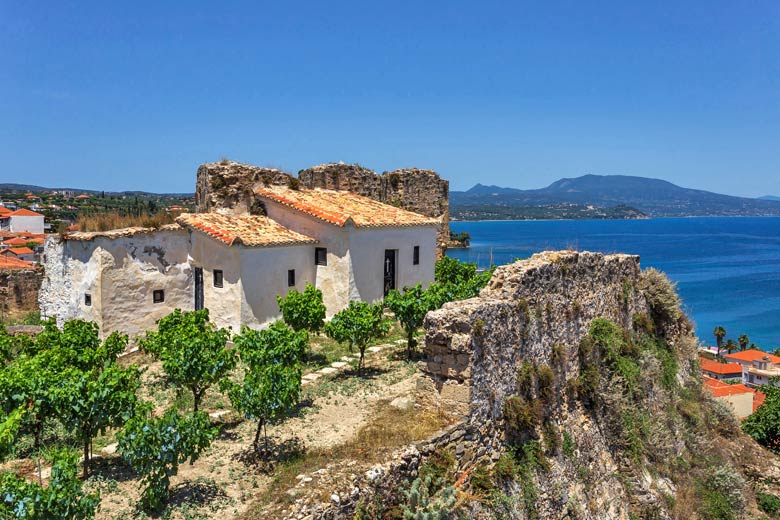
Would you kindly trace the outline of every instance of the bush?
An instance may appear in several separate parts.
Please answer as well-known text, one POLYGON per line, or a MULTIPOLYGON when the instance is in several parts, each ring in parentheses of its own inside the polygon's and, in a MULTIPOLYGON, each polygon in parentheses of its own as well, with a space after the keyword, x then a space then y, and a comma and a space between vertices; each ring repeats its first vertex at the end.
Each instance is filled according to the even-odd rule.
POLYGON ((350 350, 354 347, 359 348, 360 356, 357 369, 362 370, 364 363, 365 351, 369 342, 373 339, 386 335, 390 328, 389 324, 382 315, 383 309, 381 304, 371 304, 364 302, 350 301, 349 306, 338 313, 325 325, 325 331, 328 336, 340 343, 348 343, 350 350))
POLYGON ((509 453, 502 453, 496 463, 493 470, 494 478, 498 481, 506 481, 513 480, 517 473, 517 469, 514 456, 509 453))
POLYGON ((414 335, 418 328, 422 326, 425 317, 428 311, 434 308, 437 303, 433 302, 428 291, 423 290, 421 284, 417 284, 416 286, 404 288, 403 292, 392 290, 384 300, 385 305, 392 311, 406 333, 407 339, 407 358, 411 360, 412 351, 416 345, 416 341, 414 335))
POLYGON ((530 401, 520 396, 511 396, 504 401, 503 406, 503 414, 508 435, 515 440, 521 440, 531 436, 536 427, 541 424, 542 418, 542 408, 540 400, 534 400, 530 401))
POLYGON ((302 293, 294 289, 290 290, 284 298, 277 296, 277 299, 284 322, 288 324, 293 330, 297 331, 306 330, 315 333, 323 329, 326 313, 326 309, 324 304, 322 291, 316 288, 312 284, 308 283, 302 293))
POLYGON ((780 515, 780 497, 772 494, 758 492, 757 495, 757 505, 760 510, 770 515, 775 516, 780 515))
POLYGON ((752 414, 743 421, 741 426, 743 431, 749 435, 760 444, 777 453, 780 453, 780 387, 770 386, 762 386, 761 390, 766 396, 765 402, 752 414))
POLYGON ((140 474, 143 486, 142 501, 145 507, 152 510, 157 510, 166 502, 170 481, 170 477, 177 474, 179 465, 189 460, 190 464, 194 463, 217 435, 218 429, 211 427, 208 416, 202 412, 195 412, 189 417, 183 417, 175 409, 169 409, 164 415, 154 418, 141 415, 130 420, 123 431, 118 434, 118 450, 133 469, 140 474))
POLYGON ((638 286, 644 295, 651 309, 652 317, 656 323, 668 324, 675 323, 682 318, 682 312, 680 308, 681 302, 680 298, 676 290, 676 285, 662 272, 653 268, 648 268, 643 271, 639 281, 638 286))

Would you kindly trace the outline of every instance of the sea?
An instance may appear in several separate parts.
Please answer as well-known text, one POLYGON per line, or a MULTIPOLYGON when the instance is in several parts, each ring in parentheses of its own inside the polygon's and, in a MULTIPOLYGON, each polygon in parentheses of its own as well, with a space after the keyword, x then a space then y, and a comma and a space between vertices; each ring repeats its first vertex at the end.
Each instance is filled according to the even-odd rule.
POLYGON ((741 334, 747 334, 752 342, 768 352, 780 347, 780 217, 704 217, 700 218, 658 218, 642 220, 470 221, 451 222, 452 233, 465 231, 471 234, 471 248, 462 250, 448 250, 449 256, 487 267, 491 261, 499 266, 544 250, 572 249, 608 253, 619 252, 640 255, 642 267, 654 267, 663 271, 676 283, 686 311, 697 326, 697 335, 703 343, 714 344, 713 329, 719 324, 727 330, 727 337, 736 341, 741 334))

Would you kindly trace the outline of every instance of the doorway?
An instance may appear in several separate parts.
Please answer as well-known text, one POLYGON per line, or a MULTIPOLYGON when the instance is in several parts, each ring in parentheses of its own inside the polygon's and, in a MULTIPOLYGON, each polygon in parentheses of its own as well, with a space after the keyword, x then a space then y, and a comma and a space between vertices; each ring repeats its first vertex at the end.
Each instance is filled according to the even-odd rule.
POLYGON ((384 261, 384 296, 388 295, 390 291, 396 288, 396 266, 397 250, 385 250, 384 261))
POLYGON ((194 280, 195 284, 194 299, 194 307, 196 311, 204 309, 204 298, 203 275, 203 269, 200 267, 194 267, 194 280))

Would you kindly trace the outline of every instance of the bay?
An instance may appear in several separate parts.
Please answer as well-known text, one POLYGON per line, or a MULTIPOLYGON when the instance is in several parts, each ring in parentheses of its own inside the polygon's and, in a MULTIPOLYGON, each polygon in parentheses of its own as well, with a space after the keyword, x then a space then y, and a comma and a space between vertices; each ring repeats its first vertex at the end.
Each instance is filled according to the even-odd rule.
POLYGON ((464 231, 471 233, 471 248, 466 250, 448 250, 449 256, 487 266, 492 258, 495 264, 500 265, 546 250, 572 249, 609 253, 619 252, 639 255, 643 267, 655 267, 665 272, 677 284, 686 311, 697 326, 697 333, 703 342, 710 344, 714 342, 712 331, 717 324, 726 327, 727 337, 735 341, 743 333, 763 349, 771 351, 780 346, 780 217, 713 217, 709 218, 663 218, 644 220, 509 221, 451 222, 453 233, 464 231))

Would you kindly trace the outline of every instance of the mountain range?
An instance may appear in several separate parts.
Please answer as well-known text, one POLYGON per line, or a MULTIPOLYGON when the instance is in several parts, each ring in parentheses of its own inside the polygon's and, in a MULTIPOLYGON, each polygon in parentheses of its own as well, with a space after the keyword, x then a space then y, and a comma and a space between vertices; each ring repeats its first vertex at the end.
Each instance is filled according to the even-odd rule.
POLYGON ((130 191, 132 190, 118 192, 110 191, 93 190, 74 188, 55 188, 24 184, 14 183, 0 183, 0 191, 9 191, 20 192, 39 193, 55 191, 72 191, 76 193, 97 194, 103 193, 110 196, 131 196, 154 197, 156 196, 182 198, 190 198, 194 197, 194 193, 157 193, 142 191, 130 191))
MULTIPOLYGON (((530 208, 574 207, 603 209, 617 211, 617 216, 606 218, 626 218, 618 215, 626 208, 633 209, 637 213, 652 217, 719 216, 780 216, 780 199, 767 196, 760 199, 730 196, 702 190, 684 188, 664 180, 624 175, 585 175, 577 178, 563 178, 544 188, 525 190, 477 184, 466 192, 452 191, 450 195, 450 213, 454 219, 525 218, 530 208)), ((635 214, 627 218, 636 218, 635 214)))

